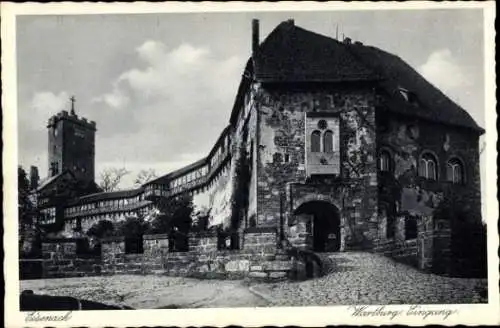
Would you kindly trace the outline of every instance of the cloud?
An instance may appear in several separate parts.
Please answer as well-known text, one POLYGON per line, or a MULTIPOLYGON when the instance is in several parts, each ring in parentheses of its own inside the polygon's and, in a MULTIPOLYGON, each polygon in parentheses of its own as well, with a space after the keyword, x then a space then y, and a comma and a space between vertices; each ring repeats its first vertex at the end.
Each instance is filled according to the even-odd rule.
POLYGON ((124 107, 128 104, 130 100, 128 96, 121 91, 121 90, 115 82, 115 84, 112 92, 93 98, 91 102, 96 103, 102 102, 108 106, 114 109, 119 109, 124 107))
POLYGON ((428 80, 439 88, 448 93, 454 93, 454 91, 463 87, 469 85, 469 80, 463 70, 454 57, 449 49, 442 49, 431 53, 426 62, 417 69, 428 80))
MULTIPOLYGON (((34 94, 32 98, 29 111, 18 111, 24 115, 19 117, 21 121, 25 120, 31 122, 46 122, 51 116, 60 111, 64 109, 69 110, 69 94, 65 91, 61 91, 57 94, 49 91, 42 91, 34 94)), ((43 124, 37 124, 34 128, 44 129, 45 128, 43 124)))
POLYGON ((19 164, 29 167, 31 165, 37 165, 42 175, 46 172, 46 151, 47 147, 46 130, 46 124, 51 116, 64 109, 69 110, 70 108, 69 95, 65 90, 57 92, 47 91, 42 91, 36 92, 24 102, 20 103, 18 112, 18 140, 20 152, 19 153, 19 164))
POLYGON ((119 157, 125 162, 174 163, 192 157, 188 154, 201 154, 206 155, 219 135, 227 124, 243 69, 243 61, 237 56, 220 58, 208 48, 184 43, 169 49, 164 43, 154 40, 147 40, 135 49, 137 62, 117 76, 110 84, 110 91, 94 98, 94 102, 99 102, 101 117, 97 118, 98 134, 97 157, 103 162, 110 162, 119 157))
POLYGON ((143 99, 158 97, 189 106, 194 99, 186 102, 188 95, 196 94, 197 98, 209 96, 218 99, 225 99, 229 95, 226 88, 221 87, 220 82, 235 83, 226 79, 238 76, 241 72, 241 62, 236 56, 224 59, 218 59, 213 57, 209 49, 193 46, 189 44, 182 44, 170 52, 162 42, 148 40, 136 49, 139 58, 147 64, 146 68, 135 68, 122 73, 116 82, 118 85, 130 87, 131 91, 135 92, 135 96, 143 99), (203 91, 211 92, 211 94, 198 94, 203 91))

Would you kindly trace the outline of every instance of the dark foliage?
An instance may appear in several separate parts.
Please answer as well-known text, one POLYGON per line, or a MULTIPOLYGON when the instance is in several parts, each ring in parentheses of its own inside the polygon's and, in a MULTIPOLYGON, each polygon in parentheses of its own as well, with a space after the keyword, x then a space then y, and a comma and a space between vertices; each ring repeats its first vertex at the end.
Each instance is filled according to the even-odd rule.
POLYGON ((128 238, 138 238, 143 236, 150 228, 150 224, 140 217, 129 217, 124 221, 117 224, 116 235, 121 236, 128 238))
POLYGON ((92 237, 98 238, 102 238, 112 236, 115 230, 112 222, 107 220, 103 220, 96 223, 92 226, 91 226, 87 232, 87 236, 92 237))
POLYGON ((190 230, 192 223, 193 204, 191 195, 186 194, 175 198, 168 199, 164 198, 159 201, 157 206, 161 214, 153 220, 151 227, 148 233, 157 234, 168 234, 174 231, 178 231, 187 234, 190 230))
POLYGON ((454 275, 472 277, 486 277, 487 273, 487 233, 486 225, 483 223, 467 209, 463 205, 458 198, 453 195, 449 195, 441 203, 434 213, 434 218, 448 221, 451 229, 451 250, 452 256, 451 271, 454 275))
POLYGON ((231 205, 231 230, 236 231, 240 228, 241 222, 245 220, 248 210, 249 187, 251 175, 251 161, 249 158, 246 148, 242 145, 240 152, 235 171, 235 189, 233 193, 231 205))
POLYGON ((39 257, 41 254, 41 242, 43 231, 41 231, 36 222, 39 215, 39 213, 35 205, 30 198, 30 184, 25 170, 20 165, 18 168, 18 217, 19 221, 18 225, 19 241, 19 251, 20 257, 27 258, 39 257))

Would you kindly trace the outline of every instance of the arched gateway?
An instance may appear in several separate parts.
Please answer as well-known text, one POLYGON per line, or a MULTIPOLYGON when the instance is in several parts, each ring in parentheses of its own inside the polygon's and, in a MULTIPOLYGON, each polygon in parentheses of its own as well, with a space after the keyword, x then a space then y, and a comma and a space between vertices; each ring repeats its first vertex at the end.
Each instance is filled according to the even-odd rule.
POLYGON ((340 216, 338 208, 334 205, 326 201, 318 201, 316 200, 303 203, 293 213, 296 218, 300 220, 305 220, 306 230, 312 237, 312 250, 319 252, 330 252, 339 251, 341 243, 340 228, 340 216))

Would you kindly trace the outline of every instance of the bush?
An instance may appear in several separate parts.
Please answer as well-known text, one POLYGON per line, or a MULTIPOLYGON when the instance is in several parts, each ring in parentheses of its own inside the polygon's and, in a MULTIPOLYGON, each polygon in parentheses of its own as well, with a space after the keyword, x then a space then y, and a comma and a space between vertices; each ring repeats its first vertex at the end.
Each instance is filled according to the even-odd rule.
POLYGON ((480 223, 472 223, 466 220, 462 220, 454 220, 452 224, 452 232, 451 249, 454 266, 453 271, 457 272, 459 275, 471 277, 486 277, 487 273, 487 240, 486 227, 480 223))
POLYGON ((142 218, 132 217, 128 217, 125 221, 121 222, 117 225, 116 234, 120 236, 123 236, 127 238, 138 238, 143 236, 146 232, 150 230, 150 226, 148 222, 147 222, 142 218))
POLYGON ((486 277, 487 271, 487 241, 486 226, 480 221, 480 217, 465 209, 458 198, 453 195, 448 195, 434 212, 434 218, 446 220, 450 222, 451 232, 451 253, 452 267, 448 271, 454 275, 458 276, 477 277, 486 277))
POLYGON ((87 236, 91 237, 100 238, 108 237, 113 235, 114 229, 115 231, 114 226, 112 222, 107 220, 102 220, 104 221, 100 221, 92 226, 87 232, 87 236))
POLYGON ((154 219, 148 232, 155 234, 168 234, 175 230, 182 232, 187 234, 191 228, 192 224, 191 216, 193 212, 193 208, 192 197, 186 194, 175 198, 165 198, 160 200, 157 205, 158 209, 161 214, 154 219))

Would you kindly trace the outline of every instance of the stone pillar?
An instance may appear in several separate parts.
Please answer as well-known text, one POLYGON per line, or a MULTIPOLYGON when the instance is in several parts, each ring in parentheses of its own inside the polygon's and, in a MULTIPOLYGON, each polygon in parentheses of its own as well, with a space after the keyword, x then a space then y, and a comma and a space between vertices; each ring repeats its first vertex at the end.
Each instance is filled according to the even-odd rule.
POLYGON ((101 251, 103 263, 103 267, 102 274, 112 274, 117 273, 123 270, 123 259, 125 252, 125 242, 123 237, 109 237, 101 240, 101 251))
POLYGON ((433 217, 422 217, 418 224, 417 251, 417 258, 418 268, 425 271, 432 271, 433 257, 433 246, 434 226, 433 217))
POLYGON ((143 235, 143 247, 144 251, 143 255, 144 259, 143 263, 144 273, 160 274, 164 273, 163 266, 164 260, 168 255, 168 234, 159 234, 155 235, 143 235))
POLYGON ((398 216, 396 217, 395 228, 395 233, 394 237, 396 242, 399 243, 403 243, 405 240, 405 229, 406 219, 404 215, 402 216, 398 216))
POLYGON ((339 251, 341 252, 345 250, 346 242, 346 232, 347 232, 346 228, 347 222, 346 224, 347 219, 345 215, 344 214, 340 214, 340 225, 339 229, 340 235, 340 246, 339 251))
POLYGON ((303 250, 308 249, 312 249, 312 234, 308 231, 307 226, 308 222, 312 220, 312 215, 303 214, 296 217, 295 224, 290 227, 289 241, 293 246, 303 250))
POLYGON ((452 261, 451 246, 451 230, 450 223, 448 220, 438 219, 434 221, 433 248, 433 257, 432 268, 434 273, 447 273, 451 268, 452 261))

